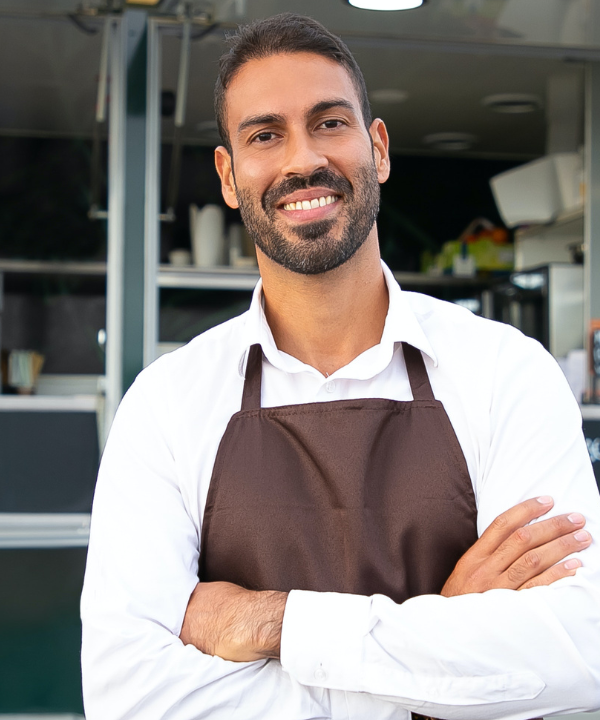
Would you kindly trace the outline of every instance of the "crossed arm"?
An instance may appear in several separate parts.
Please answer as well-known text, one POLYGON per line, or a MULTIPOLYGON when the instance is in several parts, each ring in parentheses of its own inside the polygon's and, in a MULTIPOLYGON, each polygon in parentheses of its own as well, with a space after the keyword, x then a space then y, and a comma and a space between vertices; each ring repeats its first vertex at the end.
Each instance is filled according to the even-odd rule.
POLYGON ((522 718, 597 709, 600 696, 600 663, 597 650, 600 633, 600 547, 600 500, 578 422, 578 409, 552 359, 532 351, 530 359, 519 356, 519 374, 508 354, 500 358, 496 372, 498 388, 489 415, 489 438, 478 447, 477 484, 478 520, 482 538, 457 568, 443 593, 458 597, 422 596, 397 605, 386 597, 292 591, 289 596, 267 593, 254 594, 225 584, 197 584, 200 497, 195 455, 211 454, 211 447, 197 440, 215 418, 200 405, 192 423, 171 386, 176 379, 187 402, 195 404, 205 385, 195 386, 197 364, 176 353, 144 371, 120 406, 103 458, 96 494, 82 605, 83 631, 82 662, 86 717, 90 720, 190 720, 240 717, 247 720, 288 717, 318 718, 338 715, 329 707, 345 708, 345 691, 360 717, 396 717, 399 707, 437 717, 477 720, 507 717, 522 718), (582 511, 596 540, 581 556, 583 568, 563 567, 567 555, 579 546, 573 535, 584 525, 559 518, 549 541, 540 536, 547 507, 492 522, 502 509, 545 491, 554 496, 554 512, 582 511), (281 662, 227 662, 229 643, 248 657, 281 656, 281 662), (524 384, 516 402, 507 403, 500 389, 509 381, 524 384), (494 588, 550 583, 521 593, 494 588), (180 356, 191 368, 187 374, 177 365, 180 356), (548 542, 566 543, 558 554, 548 542))
MULTIPOLYGON (((576 558, 565 559, 568 555, 585 549, 591 542, 591 535, 584 529, 585 519, 580 513, 565 514, 530 524, 548 512, 554 506, 551 498, 542 496, 525 501, 498 516, 477 541, 459 561, 440 594, 449 597, 471 593, 479 593, 498 588, 520 590, 547 585, 574 574, 582 562, 576 558)), ((218 656, 226 660, 243 662, 271 658, 279 658, 283 620, 288 593, 273 591, 251 591, 227 582, 197 583, 189 601, 180 636, 182 643, 192 645, 206 654, 218 656)))

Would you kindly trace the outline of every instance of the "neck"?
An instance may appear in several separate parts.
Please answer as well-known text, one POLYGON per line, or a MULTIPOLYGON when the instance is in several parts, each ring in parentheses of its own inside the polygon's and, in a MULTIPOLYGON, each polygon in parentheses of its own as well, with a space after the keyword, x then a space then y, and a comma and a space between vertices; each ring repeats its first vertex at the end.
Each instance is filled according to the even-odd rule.
POLYGON ((381 265, 375 227, 366 242, 349 261, 334 270, 318 275, 303 275, 289 271, 274 263, 258 250, 258 256, 263 284, 266 316, 278 348, 315 368, 327 376, 346 365, 363 352, 380 342, 389 304, 387 288, 381 265))

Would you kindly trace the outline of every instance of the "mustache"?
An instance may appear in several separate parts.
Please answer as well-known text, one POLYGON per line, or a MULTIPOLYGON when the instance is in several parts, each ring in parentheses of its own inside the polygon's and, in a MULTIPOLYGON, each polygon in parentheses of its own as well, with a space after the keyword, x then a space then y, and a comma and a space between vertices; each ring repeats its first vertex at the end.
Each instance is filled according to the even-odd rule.
POLYGON ((333 191, 338 194, 347 196, 352 198, 354 193, 352 185, 345 177, 341 176, 326 168, 326 169, 316 171, 309 176, 293 176, 282 181, 264 193, 261 203, 264 211, 268 214, 270 209, 274 208, 284 197, 296 191, 308 189, 312 187, 324 187, 333 191))

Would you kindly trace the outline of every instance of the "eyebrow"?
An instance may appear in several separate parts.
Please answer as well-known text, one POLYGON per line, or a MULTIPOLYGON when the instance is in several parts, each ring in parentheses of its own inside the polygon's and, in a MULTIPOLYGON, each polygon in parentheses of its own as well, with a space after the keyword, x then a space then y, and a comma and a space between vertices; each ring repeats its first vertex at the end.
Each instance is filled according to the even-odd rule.
POLYGON ((245 119, 239 124, 237 132, 240 135, 249 128, 259 125, 267 125, 277 123, 283 123, 285 120, 284 116, 279 114, 271 113, 267 114, 251 116, 245 119))
MULTIPOLYGON (((251 116, 243 120, 239 125, 237 131, 238 135, 240 135, 249 128, 261 125, 282 124, 285 122, 285 116, 274 113, 258 115, 251 116)), ((342 98, 335 98, 335 99, 320 101, 306 111, 305 116, 307 118, 334 108, 343 108, 355 114, 355 109, 352 103, 342 98)))
POLYGON ((355 113, 355 106, 350 102, 341 98, 335 98, 337 99, 326 100, 319 102, 309 109, 306 113, 307 118, 311 116, 331 109, 340 107, 355 113))

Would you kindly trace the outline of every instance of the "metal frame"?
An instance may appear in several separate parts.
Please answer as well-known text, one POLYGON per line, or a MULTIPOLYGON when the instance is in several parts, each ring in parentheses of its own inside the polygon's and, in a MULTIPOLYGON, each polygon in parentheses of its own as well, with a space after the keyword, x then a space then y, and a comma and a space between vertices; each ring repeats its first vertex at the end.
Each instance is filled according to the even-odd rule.
POLYGON ((156 353, 159 336, 159 289, 157 281, 160 249, 160 174, 161 152, 161 117, 160 110, 161 88, 161 65, 160 20, 151 17, 148 21, 147 107, 146 144, 145 217, 145 257, 144 280, 144 321, 143 362, 145 367, 157 357, 156 353))
POLYGON ((125 30, 123 21, 112 18, 110 25, 110 39, 111 53, 110 64, 111 86, 111 97, 109 121, 108 204, 108 232, 106 318, 107 341, 106 348, 106 405, 105 422, 103 437, 106 438, 115 413, 122 396, 123 380, 122 374, 123 332, 124 230, 125 196, 124 180, 125 162, 125 143, 126 79, 124 71, 125 65, 125 30))
MULTIPOLYGON (((591 319, 600 318, 600 63, 589 63, 586 69, 585 104, 585 179, 586 195, 584 205, 584 338, 589 353, 589 336, 591 319)), ((588 391, 591 391, 591 379, 588 373, 588 391)))

